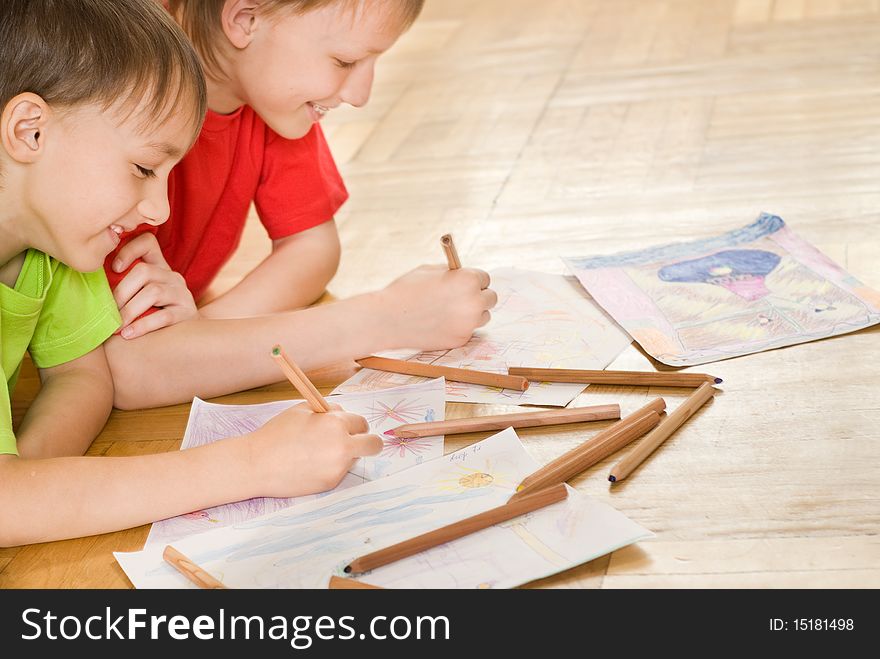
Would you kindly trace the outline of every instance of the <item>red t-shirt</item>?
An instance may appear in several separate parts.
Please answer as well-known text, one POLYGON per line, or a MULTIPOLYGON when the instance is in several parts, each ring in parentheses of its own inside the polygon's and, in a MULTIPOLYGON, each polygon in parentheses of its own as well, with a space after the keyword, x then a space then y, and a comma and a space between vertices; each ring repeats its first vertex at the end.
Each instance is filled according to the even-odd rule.
MULTIPOLYGON (((321 129, 317 123, 304 138, 291 140, 280 137, 247 105, 228 116, 208 111, 202 130, 193 148, 172 171, 169 180, 170 220, 158 227, 143 225, 123 238, 127 240, 146 231, 155 232, 165 258, 173 270, 183 275, 194 298, 198 300, 238 246, 252 200, 270 238, 276 240, 316 226, 331 219, 348 196, 321 129)), ((112 288, 127 274, 112 272, 111 264, 121 245, 105 259, 105 269, 112 288)))

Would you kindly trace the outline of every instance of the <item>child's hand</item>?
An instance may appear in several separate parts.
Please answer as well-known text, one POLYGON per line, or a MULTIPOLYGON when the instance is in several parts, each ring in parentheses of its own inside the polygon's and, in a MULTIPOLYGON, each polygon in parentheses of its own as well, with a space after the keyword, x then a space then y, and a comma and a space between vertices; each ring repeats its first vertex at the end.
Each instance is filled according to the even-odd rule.
POLYGON ((489 311, 497 302, 497 294, 489 288, 490 280, 489 274, 481 270, 468 268, 450 270, 445 266, 424 265, 404 275, 379 292, 378 296, 393 343, 392 348, 413 348, 423 350, 439 350, 462 346, 470 339, 475 329, 488 323, 491 317, 489 311))
POLYGON ((253 473, 260 496, 288 497, 327 491, 336 486, 351 467, 356 458, 378 454, 383 449, 383 442, 378 436, 368 433, 368 425, 364 417, 343 411, 336 404, 330 404, 331 413, 314 413, 305 403, 291 407, 274 417, 260 428, 249 435, 252 445, 250 464, 257 468, 253 473))
POLYGON ((155 235, 148 232, 137 236, 122 247, 113 263, 113 271, 122 273, 134 263, 139 260, 118 284, 113 292, 122 320, 122 338, 132 339, 169 325, 198 316, 198 309, 182 275, 171 270, 164 258, 155 235), (158 308, 154 312, 143 316, 154 307, 158 308))

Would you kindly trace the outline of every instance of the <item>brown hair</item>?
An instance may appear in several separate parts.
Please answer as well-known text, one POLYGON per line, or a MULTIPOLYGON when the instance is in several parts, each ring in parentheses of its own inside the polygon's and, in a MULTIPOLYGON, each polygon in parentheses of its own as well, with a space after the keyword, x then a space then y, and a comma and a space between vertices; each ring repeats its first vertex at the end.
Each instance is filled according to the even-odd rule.
MULTIPOLYGON (((210 75, 216 74, 220 68, 217 56, 217 39, 221 31, 221 16, 226 0, 167 0, 166 4, 173 15, 177 17, 181 25, 187 33, 204 61, 206 69, 210 75)), ((266 15, 282 10, 287 10, 295 14, 302 14, 334 4, 340 4, 346 9, 355 11, 365 0, 262 0, 258 9, 266 15)), ((407 29, 418 17, 424 4, 424 0, 384 0, 389 4, 394 3, 389 15, 398 20, 403 29, 407 29)))
POLYGON ((0 110, 19 93, 31 92, 41 96, 47 103, 63 108, 93 102, 102 104, 105 109, 116 105, 131 112, 143 99, 151 99, 141 113, 144 126, 160 124, 185 99, 191 106, 193 125, 198 131, 207 106, 205 81, 199 60, 186 36, 165 11, 152 0, 1 0, 0 5, 0 110))

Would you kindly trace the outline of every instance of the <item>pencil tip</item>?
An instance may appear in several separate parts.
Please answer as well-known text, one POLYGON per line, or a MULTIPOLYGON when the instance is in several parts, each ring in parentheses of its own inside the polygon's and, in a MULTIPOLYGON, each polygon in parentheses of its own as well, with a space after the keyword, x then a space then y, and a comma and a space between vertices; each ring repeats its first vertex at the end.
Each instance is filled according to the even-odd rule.
POLYGON ((346 574, 351 573, 352 570, 351 565, 347 565, 343 570, 346 574))
POLYGON ((277 356, 278 355, 280 354, 280 347, 279 345, 275 345, 272 349, 272 354, 277 356))
POLYGON ((396 435, 393 429, 385 431, 384 431, 383 435, 389 435, 387 436, 395 437, 396 435))
POLYGON ((518 492, 519 492, 525 488, 521 485, 518 485, 515 491, 518 492))
POLYGON ((608 481, 613 483, 617 480, 615 476, 613 475, 609 475, 608 477, 608 481))
POLYGON ((723 381, 723 379, 721 378, 716 377, 714 380, 715 384, 721 384, 723 381))

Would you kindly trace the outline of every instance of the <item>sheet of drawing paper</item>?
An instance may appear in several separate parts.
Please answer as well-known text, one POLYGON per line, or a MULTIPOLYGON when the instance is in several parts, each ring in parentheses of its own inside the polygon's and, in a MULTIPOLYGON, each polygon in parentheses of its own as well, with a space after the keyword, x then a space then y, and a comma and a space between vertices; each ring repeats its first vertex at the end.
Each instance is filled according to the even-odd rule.
MULTIPOLYGON (((444 438, 440 436, 411 439, 392 438, 382 433, 401 424, 445 419, 444 380, 440 378, 418 384, 387 390, 328 397, 329 401, 338 404, 346 410, 364 416, 368 422, 371 430, 383 439, 385 447, 378 456, 358 460, 333 492, 377 478, 443 455, 444 438)), ((203 446, 219 439, 237 436, 254 430, 285 409, 303 401, 289 400, 252 405, 227 405, 208 403, 196 398, 193 402, 181 449, 203 446)), ((330 492, 294 498, 257 498, 198 511, 153 523, 146 544, 159 543, 166 544, 184 536, 243 521, 297 504, 326 496, 330 492)))
MULTIPOLYGON (((492 319, 486 327, 479 329, 465 346, 452 350, 420 353, 401 351, 381 354, 391 357, 439 365, 502 373, 515 366, 582 369, 603 369, 631 343, 631 339, 591 299, 573 277, 509 268, 491 272, 492 287, 499 296, 498 304, 492 311, 492 319)), ((447 381, 447 401, 522 405, 565 406, 585 389, 583 384, 546 383, 532 382, 525 392, 447 381)), ((368 369, 363 369, 335 389, 333 393, 346 393, 400 385, 426 379, 368 369)))
MULTIPOLYGON (((344 576, 344 567, 357 557, 504 504, 522 479, 539 466, 526 452, 513 429, 509 428, 478 443, 420 465, 289 508, 246 521, 184 538, 174 547, 231 588, 326 588, 331 575, 344 576)), ((513 587, 561 571, 653 535, 611 507, 569 488, 569 499, 358 576, 369 583, 386 587, 454 588, 513 587)), ((150 545, 141 551, 114 555, 134 585, 139 588, 180 588, 192 585, 162 558, 162 545, 150 545)))
POLYGON ((674 366, 696 365, 851 332, 880 322, 880 293, 867 287, 794 233, 781 218, 764 213, 752 225, 712 238, 603 257, 563 259, 596 301, 656 360, 674 366))

